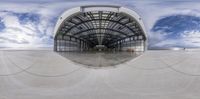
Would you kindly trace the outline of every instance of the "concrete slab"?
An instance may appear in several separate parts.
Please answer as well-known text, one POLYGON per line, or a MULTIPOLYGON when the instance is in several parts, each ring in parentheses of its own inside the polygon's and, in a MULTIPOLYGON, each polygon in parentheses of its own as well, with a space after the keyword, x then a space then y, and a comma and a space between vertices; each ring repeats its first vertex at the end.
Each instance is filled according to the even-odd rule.
POLYGON ((200 51, 170 51, 166 50, 158 51, 148 51, 138 57, 132 56, 128 56, 124 53, 120 53, 114 54, 82 54, 74 53, 66 57, 52 51, 15 51, 5 51, 0 51, 0 99, 70 99, 199 99, 200 95, 200 63, 199 59, 200 51), (100 68, 88 68, 85 64, 81 65, 81 63, 90 63, 90 59, 93 66, 94 65, 100 64, 93 60, 97 58, 97 55, 102 60, 101 64, 108 65, 109 64, 114 64, 115 68, 102 67, 100 68), (80 63, 76 63, 78 59, 80 63), (116 63, 119 59, 120 63, 116 63))

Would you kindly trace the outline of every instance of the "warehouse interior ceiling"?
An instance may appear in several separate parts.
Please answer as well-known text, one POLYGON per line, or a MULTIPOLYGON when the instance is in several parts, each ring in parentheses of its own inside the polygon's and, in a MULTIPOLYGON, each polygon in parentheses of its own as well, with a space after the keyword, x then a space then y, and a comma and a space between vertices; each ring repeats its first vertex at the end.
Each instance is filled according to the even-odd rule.
MULTIPOLYGON (((55 38, 54 50, 57 51, 86 51, 90 50, 95 51, 93 50, 100 51, 114 51, 112 50, 119 51, 127 50, 132 51, 144 51, 146 38, 145 34, 139 23, 135 20, 135 18, 125 13, 121 12, 108 11, 104 10, 104 11, 100 10, 97 10, 93 11, 79 12, 71 15, 65 19, 61 16, 60 19, 64 20, 60 26, 56 33, 55 38)), ((141 20, 141 18, 138 19, 141 20)))

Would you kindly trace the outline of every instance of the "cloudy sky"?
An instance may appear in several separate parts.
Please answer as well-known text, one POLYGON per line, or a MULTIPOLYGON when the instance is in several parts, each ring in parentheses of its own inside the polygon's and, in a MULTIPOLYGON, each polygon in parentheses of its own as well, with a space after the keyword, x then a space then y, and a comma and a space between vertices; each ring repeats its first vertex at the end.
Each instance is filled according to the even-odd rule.
POLYGON ((145 24, 148 35, 149 48, 153 48, 178 47, 200 47, 200 0, 139 0, 1 0, 0 3, 0 47, 53 47, 53 30, 58 17, 60 15, 66 10, 75 7, 83 5, 98 4, 111 4, 123 6, 136 11, 142 18, 145 24))

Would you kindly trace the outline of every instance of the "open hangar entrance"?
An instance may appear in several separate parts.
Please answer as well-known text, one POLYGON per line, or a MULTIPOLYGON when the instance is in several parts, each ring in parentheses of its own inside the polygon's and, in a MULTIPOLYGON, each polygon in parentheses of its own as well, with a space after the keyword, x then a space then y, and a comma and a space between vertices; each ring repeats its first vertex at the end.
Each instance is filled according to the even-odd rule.
POLYGON ((146 47, 146 43, 147 39, 145 30, 144 25, 141 18, 135 11, 122 7, 118 6, 96 5, 93 5, 89 6, 83 6, 70 9, 64 12, 59 18, 55 27, 54 34, 54 51, 59 51, 57 52, 66 51, 145 51, 146 47))

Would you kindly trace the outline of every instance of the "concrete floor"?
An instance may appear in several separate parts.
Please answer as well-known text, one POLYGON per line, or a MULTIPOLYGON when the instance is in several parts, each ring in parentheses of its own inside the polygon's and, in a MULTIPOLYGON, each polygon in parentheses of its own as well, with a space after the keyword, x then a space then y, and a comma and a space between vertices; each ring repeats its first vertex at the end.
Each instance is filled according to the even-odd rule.
POLYGON ((114 53, 86 53, 73 53, 69 54, 56 53, 52 51, 5 51, 0 51, 0 99, 199 99, 200 95, 200 51, 163 51, 148 51, 141 55, 140 54, 114 53), (89 68, 93 65, 95 67, 102 66, 98 68, 89 68))
POLYGON ((141 52, 134 52, 136 53, 130 52, 59 52, 60 55, 68 59, 69 60, 73 61, 74 63, 78 63, 80 65, 87 66, 89 68, 100 68, 104 67, 115 68, 115 66, 116 66, 123 63, 133 59, 136 57, 137 57, 143 53, 141 52))

